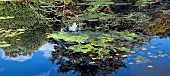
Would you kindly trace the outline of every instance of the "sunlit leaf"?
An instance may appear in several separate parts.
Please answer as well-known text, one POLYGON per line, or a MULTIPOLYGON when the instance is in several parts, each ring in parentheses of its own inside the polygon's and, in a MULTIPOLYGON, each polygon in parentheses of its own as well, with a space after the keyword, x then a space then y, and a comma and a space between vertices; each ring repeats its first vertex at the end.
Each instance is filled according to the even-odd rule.
POLYGON ((154 68, 154 66, 153 65, 149 65, 146 67, 150 68, 154 68))
POLYGON ((17 29, 17 31, 25 31, 27 29, 17 29))
POLYGON ((7 47, 11 46, 11 44, 0 44, 0 47, 7 47))
POLYGON ((147 50, 148 49, 144 47, 140 48, 143 50, 147 50))

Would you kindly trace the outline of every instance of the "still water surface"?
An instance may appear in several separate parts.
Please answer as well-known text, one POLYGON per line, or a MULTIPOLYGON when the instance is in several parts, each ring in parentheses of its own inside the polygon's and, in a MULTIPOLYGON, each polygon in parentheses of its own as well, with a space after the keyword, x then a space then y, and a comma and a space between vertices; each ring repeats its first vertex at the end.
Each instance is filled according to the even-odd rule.
MULTIPOLYGON (((114 5, 115 3, 107 0, 102 2, 99 0, 90 1, 86 0, 81 0, 79 3, 79 0, 70 0, 72 4, 68 4, 64 2, 64 7, 62 0, 50 0, 51 1, 55 1, 51 3, 45 2, 49 0, 39 0, 41 2, 28 4, 20 3, 0 2, 0 47, 5 47, 0 49, 0 76, 82 76, 140 76, 170 76, 170 38, 161 38, 157 37, 151 38, 145 35, 146 34, 166 36, 170 33, 169 22, 170 24, 169 6, 166 2, 164 3, 158 3, 158 7, 155 7, 155 4, 157 5, 157 0, 141 0, 137 0, 137 6, 132 3, 132 7, 128 5, 124 5, 124 1, 128 1, 126 0, 120 0, 120 6, 119 4, 119 0, 110 0, 113 1, 118 2, 118 5, 114 5), (144 34, 144 35, 131 33, 123 30, 128 30, 134 32, 140 32, 144 34), (105 32, 103 33, 97 32, 84 32, 85 30, 96 31, 100 31, 105 32), (142 2, 142 6, 140 6, 141 2, 142 1, 144 1, 144 7, 142 2), (90 3, 87 5, 83 5, 85 4, 81 2, 90 3), (57 33, 57 31, 67 31, 65 32, 61 32, 57 33), (95 1, 98 2, 94 9, 93 7, 96 5, 95 1), (98 6, 101 5, 105 4, 108 6, 98 6), (57 10, 55 9, 63 9, 63 11, 57 10), (145 7, 145 1, 148 3, 145 7), (74 5, 79 6, 76 9, 74 5), (47 38, 49 39, 49 43, 47 43, 47 38), (110 7, 113 3, 113 7, 110 7), (81 31, 79 32, 73 32, 75 31, 81 31), (118 31, 124 31, 122 32, 116 32, 118 31), (86 7, 81 7, 82 5, 86 7), (152 4, 154 7, 151 7, 152 4), (108 34, 105 33, 108 31, 108 34)), ((158 0, 162 2, 165 0, 158 0)), ((133 2, 133 0, 127 0, 133 2)))
MULTIPOLYGON (((110 74, 107 75, 110 76, 169 76, 170 74, 170 49, 170 38, 158 39, 160 38, 156 38, 154 39, 153 39, 148 43, 144 45, 147 49, 148 50, 138 51, 140 50, 135 50, 133 51, 137 53, 131 55, 127 58, 122 61, 125 62, 126 68, 121 68, 115 72, 113 72, 110 74), (151 61, 148 62, 139 64, 134 61, 133 57, 135 57, 136 56, 142 56, 151 61), (155 45, 153 44, 161 44, 159 45, 151 48, 150 44, 151 45, 155 45), (162 54, 158 56, 158 52, 159 50, 162 54), (151 57, 154 56, 156 57, 151 57), (157 49, 158 51, 156 51, 157 49), (149 67, 150 66, 152 67, 149 67)), ((52 51, 54 50, 54 46, 52 44, 48 43, 45 44, 31 55, 23 56, 18 56, 14 58, 5 55, 3 49, 0 49, 0 76, 76 76, 81 74, 77 72, 73 73, 75 71, 73 70, 68 72, 64 74, 62 73, 57 72, 58 66, 61 66, 59 65, 53 64, 49 59, 52 51)))

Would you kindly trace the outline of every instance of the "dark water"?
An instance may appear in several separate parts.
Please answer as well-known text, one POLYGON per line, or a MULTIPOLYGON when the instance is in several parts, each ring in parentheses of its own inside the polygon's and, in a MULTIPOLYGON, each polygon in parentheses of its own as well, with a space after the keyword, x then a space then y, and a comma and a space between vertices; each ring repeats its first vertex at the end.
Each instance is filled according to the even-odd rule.
MULTIPOLYGON (((126 68, 121 68, 116 71, 117 72, 113 72, 110 74, 107 75, 110 76, 169 76, 170 74, 170 51, 170 39, 168 38, 162 39, 157 38, 153 39, 148 43, 146 45, 142 45, 144 46, 148 49, 146 50, 135 51, 134 49, 135 54, 132 54, 127 58, 122 61, 125 62, 126 68), (134 61, 133 56, 142 56, 150 60, 150 62, 142 63, 139 64, 134 61), (155 44, 159 44, 159 45, 155 47, 152 47, 150 46, 155 44), (162 54, 158 56, 158 50, 163 53, 164 54, 162 54), (156 56, 155 58, 151 57, 151 55, 156 56), (151 54, 147 53, 149 52, 153 54, 151 54), (148 67, 146 66, 151 66, 153 67, 148 67)), ((73 70, 66 73, 61 73, 57 72, 58 66, 61 66, 59 65, 54 64, 49 60, 51 53, 52 50, 53 52, 53 45, 49 43, 48 43, 46 44, 45 44, 31 55, 23 56, 11 57, 4 55, 4 53, 3 49, 0 49, 0 58, 1 56, 0 63, 0 76, 76 76, 81 74, 77 72, 76 73, 72 73, 75 71, 73 70)))

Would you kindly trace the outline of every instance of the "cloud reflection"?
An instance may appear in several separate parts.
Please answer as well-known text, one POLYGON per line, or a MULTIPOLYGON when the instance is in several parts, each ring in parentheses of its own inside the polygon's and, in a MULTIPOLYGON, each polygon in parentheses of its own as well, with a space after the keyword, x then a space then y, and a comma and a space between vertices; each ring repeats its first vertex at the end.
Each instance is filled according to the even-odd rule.
POLYGON ((23 55, 19 55, 15 57, 6 56, 4 51, 2 50, 4 49, 0 49, 0 58, 4 60, 10 60, 14 61, 23 62, 27 60, 32 58, 32 55, 28 55, 24 56, 23 55))
POLYGON ((49 43, 46 43, 46 44, 39 48, 38 50, 41 52, 43 52, 43 56, 47 58, 49 58, 51 56, 51 52, 55 50, 54 47, 54 45, 49 43))
MULTIPOLYGON (((17 55, 16 57, 12 57, 5 55, 5 51, 2 49, 0 49, 0 58, 4 60, 9 60, 21 62, 24 62, 32 58, 33 54, 29 55, 17 55)), ((39 52, 43 52, 43 56, 47 58, 49 58, 51 54, 52 51, 54 51, 54 45, 49 43, 46 43, 46 44, 39 48, 38 51, 39 52)))

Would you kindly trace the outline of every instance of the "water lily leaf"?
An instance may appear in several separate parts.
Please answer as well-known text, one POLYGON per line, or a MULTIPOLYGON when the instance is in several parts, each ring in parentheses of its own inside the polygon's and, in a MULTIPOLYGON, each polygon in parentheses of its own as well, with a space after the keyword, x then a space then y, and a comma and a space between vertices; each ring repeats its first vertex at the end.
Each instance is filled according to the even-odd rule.
POLYGON ((95 48, 91 46, 93 45, 86 44, 88 45, 83 46, 85 45, 78 45, 70 46, 68 49, 74 50, 76 52, 81 52, 86 53, 92 50, 93 49, 95 48))
POLYGON ((85 34, 81 35, 79 34, 78 36, 78 33, 76 37, 76 34, 72 33, 63 32, 59 32, 57 33, 56 33, 48 35, 48 38, 52 37, 53 38, 60 39, 64 39, 65 41, 74 42, 82 42, 88 39, 88 35, 85 34))
POLYGON ((148 54, 152 54, 149 50, 148 54))
POLYGON ((150 68, 154 68, 154 66, 153 65, 149 65, 146 67, 150 68))
POLYGON ((122 55, 123 58, 128 57, 128 55, 122 55))
POLYGON ((135 64, 132 62, 128 63, 131 64, 135 64))
MULTIPOLYGON (((134 37, 138 37, 139 36, 133 33, 125 32, 110 32, 106 33, 100 32, 93 32, 85 31, 81 32, 57 32, 49 35, 48 38, 52 37, 53 38, 57 39, 61 39, 67 42, 67 43, 76 42, 81 43, 80 44, 73 45, 72 45, 66 48, 75 52, 88 53, 92 53, 96 55, 91 57, 95 57, 91 60, 95 60, 95 58, 99 59, 106 58, 112 58, 112 55, 109 54, 112 52, 116 52, 116 56, 124 57, 128 57, 130 55, 124 54, 120 54, 125 52, 128 53, 134 53, 132 52, 131 52, 132 46, 133 48, 132 43, 137 42, 134 39, 134 37), (83 42, 87 42, 86 43, 85 45, 83 42), (125 39, 128 37, 129 37, 129 39, 125 39)), ((150 60, 148 60, 143 58, 138 58, 136 61, 139 63, 143 63, 150 60)), ((140 43, 142 43, 141 41, 140 43)), ((114 54, 115 56, 115 53, 114 54)))
POLYGON ((140 48, 143 50, 147 50, 148 49, 144 47, 140 48))
POLYGON ((149 56, 151 58, 158 58, 158 56, 151 56, 153 55, 149 56))
POLYGON ((25 31, 27 29, 17 29, 17 31, 25 31))
POLYGON ((109 56, 108 58, 113 58, 113 56, 109 56))
POLYGON ((130 49, 125 47, 119 47, 121 48, 117 48, 118 50, 123 51, 130 52, 130 49))
POLYGON ((70 3, 72 0, 55 0, 57 1, 64 2, 66 4, 70 3))
POLYGON ((92 58, 92 60, 96 60, 98 58, 92 58))
POLYGON ((139 64, 143 63, 152 62, 150 60, 146 58, 141 56, 137 56, 135 59, 136 63, 139 64))
POLYGON ((6 47, 11 46, 11 44, 0 44, 0 47, 6 47))
POLYGON ((134 54, 137 52, 132 51, 129 53, 134 54))
POLYGON ((155 46, 151 46, 150 48, 157 48, 155 46))
POLYGON ((5 17, 0 17, 0 19, 11 19, 16 17, 13 16, 9 16, 5 17))

